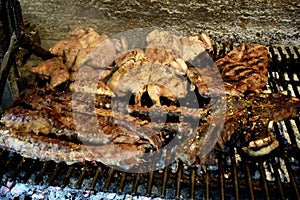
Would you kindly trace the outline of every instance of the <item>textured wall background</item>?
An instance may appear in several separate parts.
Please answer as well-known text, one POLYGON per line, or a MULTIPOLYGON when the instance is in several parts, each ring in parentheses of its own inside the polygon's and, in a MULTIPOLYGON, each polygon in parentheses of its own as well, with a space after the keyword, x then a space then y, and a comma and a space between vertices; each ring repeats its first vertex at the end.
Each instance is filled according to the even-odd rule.
POLYGON ((233 0, 223 1, 209 0, 205 1, 201 0, 95 0, 20 0, 23 11, 24 19, 36 24, 43 40, 43 45, 47 47, 52 44, 54 40, 64 38, 69 30, 79 26, 83 27, 90 26, 100 33, 114 34, 127 29, 153 26, 164 28, 168 27, 175 31, 179 31, 185 33, 193 33, 203 31, 207 32, 214 40, 223 42, 230 41, 269 44, 300 45, 300 0, 259 0, 255 1, 245 0, 233 0))

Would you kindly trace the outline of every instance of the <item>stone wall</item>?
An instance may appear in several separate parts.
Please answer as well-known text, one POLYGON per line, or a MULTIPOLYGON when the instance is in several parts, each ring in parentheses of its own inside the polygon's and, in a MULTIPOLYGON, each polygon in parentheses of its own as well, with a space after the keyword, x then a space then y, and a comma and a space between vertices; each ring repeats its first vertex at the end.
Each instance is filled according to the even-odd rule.
POLYGON ((88 26, 93 28, 100 33, 113 34, 133 28, 149 27, 153 27, 167 28, 187 34, 203 31, 207 32, 215 41, 227 42, 228 41, 243 42, 267 44, 300 45, 300 2, 289 0, 259 0, 255 1, 245 0, 230 0, 226 1, 206 0, 127 0, 20 0, 23 11, 24 19, 36 24, 43 40, 43 45, 47 47, 56 40, 64 38, 69 30, 79 26, 84 27, 88 26))

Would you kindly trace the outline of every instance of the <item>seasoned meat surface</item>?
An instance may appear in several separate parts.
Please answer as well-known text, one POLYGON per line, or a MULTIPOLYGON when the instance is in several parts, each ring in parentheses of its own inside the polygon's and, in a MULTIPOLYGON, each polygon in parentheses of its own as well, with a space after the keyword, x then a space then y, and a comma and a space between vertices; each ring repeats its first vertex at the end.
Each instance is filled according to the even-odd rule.
MULTIPOLYGON (((0 147, 6 149, 15 151, 26 157, 70 163, 96 160, 109 165, 122 166, 127 169, 143 161, 142 155, 149 152, 157 152, 177 138, 188 138, 180 141, 177 148, 181 150, 174 156, 191 165, 199 158, 207 154, 208 146, 214 145, 216 141, 223 150, 236 134, 242 140, 241 149, 250 156, 259 156, 267 154, 277 148, 279 144, 270 128, 273 122, 299 117, 300 99, 280 93, 264 93, 262 90, 268 80, 268 63, 266 46, 243 44, 215 62, 217 68, 205 52, 212 44, 206 35, 187 37, 179 37, 163 31, 151 31, 146 39, 148 45, 146 49, 135 49, 127 50, 127 39, 110 39, 89 29, 77 29, 70 32, 68 39, 61 41, 51 48, 51 52, 58 56, 29 69, 50 82, 46 87, 25 90, 23 94, 10 109, 6 110, 1 119, 0 138, 0 147), (224 114, 224 128, 221 120, 215 122, 214 117, 219 114, 224 114), (68 88, 63 90, 57 86, 67 83, 68 88), (211 135, 220 131, 220 136, 212 139, 211 135), (224 113, 218 113, 215 104, 219 106, 224 113)), ((170 159, 166 150, 166 159, 170 159)))
POLYGON ((266 46, 260 45, 242 44, 231 51, 226 55, 222 58, 216 61, 215 64, 219 69, 222 77, 225 82, 230 83, 230 86, 226 88, 229 90, 235 90, 243 93, 247 91, 260 92, 266 84, 268 80, 268 68, 269 64, 268 57, 268 51, 266 46))

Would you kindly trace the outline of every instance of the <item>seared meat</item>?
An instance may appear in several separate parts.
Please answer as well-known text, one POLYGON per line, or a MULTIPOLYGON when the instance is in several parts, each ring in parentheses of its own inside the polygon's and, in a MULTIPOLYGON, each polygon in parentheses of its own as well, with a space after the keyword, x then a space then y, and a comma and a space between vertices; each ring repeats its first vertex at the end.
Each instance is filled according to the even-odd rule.
POLYGON ((58 57, 56 57, 43 62, 36 67, 33 67, 29 68, 29 71, 39 74, 43 79, 47 79, 48 81, 50 78, 50 82, 49 87, 53 89, 54 88, 59 85, 68 81, 70 77, 70 75, 67 68, 63 62, 62 58, 58 57))
MULTIPOLYGON (((254 94, 244 97, 239 97, 227 95, 227 109, 225 121, 223 129, 216 125, 213 131, 221 131, 220 137, 218 139, 218 143, 221 148, 224 149, 227 143, 235 144, 238 141, 231 141, 233 135, 237 135, 233 139, 242 141, 241 148, 242 150, 251 156, 259 156, 266 155, 279 146, 279 144, 272 131, 272 123, 300 117, 300 99, 298 98, 288 96, 280 93, 276 93, 266 94, 267 93, 254 94)), ((211 115, 209 115, 205 118, 201 118, 200 124, 192 139, 181 145, 185 150, 185 154, 178 155, 185 163, 193 164, 199 155, 203 156, 207 155, 202 152, 206 149, 202 147, 207 143, 212 141, 208 140, 205 140, 202 135, 206 133, 211 121, 211 115)))
MULTIPOLYGON (((9 132, 2 132, 3 136, 10 138, 11 142, 15 140, 26 146, 29 139, 35 144, 35 150, 43 151, 45 154, 36 154, 31 150, 20 152, 24 155, 44 159, 50 158, 56 161, 65 161, 70 163, 86 159, 91 160, 101 160, 101 158, 83 156, 81 143, 88 145, 111 145, 118 144, 132 150, 138 149, 137 155, 150 149, 157 150, 161 148, 165 145, 161 130, 174 126, 177 122, 171 123, 148 122, 149 115, 155 116, 155 113, 159 115, 165 113, 179 122, 182 116, 200 120, 199 127, 195 130, 193 139, 181 144, 187 153, 178 155, 182 160, 190 164, 194 162, 197 157, 202 145, 210 141, 205 141, 205 134, 211 121, 210 108, 202 109, 187 109, 189 108, 170 106, 155 107, 148 109, 137 106, 133 106, 125 112, 121 112, 97 108, 90 112, 89 108, 82 109, 82 106, 90 105, 85 103, 71 101, 70 93, 52 93, 48 94, 41 90, 37 95, 30 93, 22 97, 23 100, 16 102, 16 106, 6 111, 2 119, 4 126, 9 132), (74 146, 75 149, 80 149, 80 152, 74 152, 65 157, 51 154, 53 148, 63 149, 67 152, 68 146, 74 146), (96 129, 93 118, 95 118, 102 130, 96 129), (47 139, 57 146, 44 145, 47 139), (41 146, 37 145, 39 137, 41 141, 41 146), (85 123, 80 123, 75 126, 75 121, 85 123), (126 112, 131 113, 132 116, 126 115, 126 112), (70 157, 75 155, 79 157, 70 157), (79 129, 82 133, 78 132, 79 129)), ((299 117, 300 103, 299 99, 289 97, 280 93, 274 94, 265 94, 255 94, 245 97, 237 97, 227 96, 227 110, 224 128, 218 141, 219 145, 223 148, 235 132, 242 135, 245 139, 242 147, 244 151, 254 156, 268 153, 279 145, 272 133, 268 128, 269 123, 299 117), (286 102, 283 106, 281 102, 286 102), (265 145, 260 143, 265 141, 265 145)), ((177 125, 185 129, 186 134, 191 131, 191 126, 186 122, 181 122, 177 125)), ((4 141, 0 147, 7 149, 21 148, 4 141)))
POLYGON ((267 46, 259 45, 242 44, 230 52, 222 58, 216 61, 215 64, 219 69, 224 82, 230 83, 230 85, 224 84, 227 86, 227 90, 233 90, 241 92, 242 94, 247 91, 258 92, 265 86, 268 80, 268 51, 266 47, 267 46))
POLYGON ((52 160, 56 162, 65 162, 68 164, 87 161, 98 161, 108 165, 122 166, 123 169, 128 169, 141 161, 139 157, 144 151, 145 147, 140 147, 144 145, 126 144, 119 144, 113 145, 111 144, 91 146, 78 144, 61 140, 62 139, 51 138, 34 134, 29 132, 21 132, 0 128, 0 140, 1 148, 14 151, 25 157, 47 161, 52 160))
MULTIPOLYGON (((15 102, 15 106, 5 112, 2 118, 3 128, 10 132, 3 131, 2 140, 9 135, 9 142, 1 142, 1 148, 13 150, 19 152, 23 155, 31 157, 37 157, 43 160, 52 159, 58 162, 63 160, 68 163, 79 162, 85 159, 89 160, 104 161, 108 155, 97 158, 97 154, 89 155, 88 151, 84 150, 84 145, 88 146, 88 150, 96 148, 97 146, 104 147, 111 149, 116 145, 129 151, 137 151, 135 152, 128 152, 137 155, 151 150, 156 151, 168 143, 165 140, 166 129, 175 130, 178 128, 186 133, 191 133, 189 123, 164 123, 144 121, 121 112, 98 108, 90 110, 89 106, 89 102, 83 102, 72 100, 72 93, 68 92, 53 92, 37 91, 33 90, 34 93, 29 92, 19 100, 15 102), (27 152, 23 147, 29 147, 30 143, 35 146, 33 150, 29 148, 27 152), (51 152, 55 150, 63 151, 62 156, 51 152), (64 155, 71 148, 76 150, 68 152, 71 155, 64 155), (46 145, 47 140, 52 144, 46 145), (41 143, 38 142, 39 137, 41 143), (58 141, 62 141, 61 145, 58 141), (20 151, 22 146, 22 153, 20 151)), ((112 158, 108 163, 118 165, 118 163, 113 163, 112 158)))
POLYGON ((70 38, 57 43, 50 51, 59 56, 43 63, 30 71, 50 80, 51 91, 38 89, 27 91, 16 101, 14 106, 6 111, 1 120, 2 126, 0 132, 0 147, 18 152, 24 156, 59 162, 63 161, 70 163, 91 160, 100 161, 106 164, 123 167, 127 169, 144 160, 142 154, 149 152, 157 152, 176 138, 181 138, 177 148, 184 150, 178 152, 176 156, 188 164, 193 164, 197 157, 207 155, 217 141, 222 149, 236 135, 242 139, 241 149, 253 156, 268 154, 279 145, 270 128, 271 123, 299 117, 300 99, 286 96, 280 93, 274 94, 261 93, 267 81, 268 63, 266 46, 242 44, 223 58, 215 62, 216 67, 206 52, 211 46, 209 38, 205 35, 184 38, 162 31, 152 31, 146 38, 148 45, 146 49, 134 49, 127 52, 127 42, 125 38, 110 40, 96 33, 91 29, 77 29, 69 33, 70 38), (52 89, 66 82, 70 82, 70 90, 58 91, 52 89), (220 116, 225 115, 225 126, 220 116), (219 139, 217 133, 221 133, 219 139), (179 130, 183 135, 178 134, 179 130))

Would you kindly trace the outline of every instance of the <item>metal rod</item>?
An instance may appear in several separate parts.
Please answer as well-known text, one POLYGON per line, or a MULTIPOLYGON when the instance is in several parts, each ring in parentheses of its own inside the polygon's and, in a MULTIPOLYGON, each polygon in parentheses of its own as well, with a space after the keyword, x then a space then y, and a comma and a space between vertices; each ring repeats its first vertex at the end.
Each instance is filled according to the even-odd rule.
POLYGON ((147 187, 146 192, 146 196, 150 196, 151 194, 152 187, 153 183, 153 175, 154 175, 153 171, 150 171, 148 176, 147 187))
POLYGON ((210 179, 209 174, 206 170, 205 177, 205 199, 208 200, 210 199, 210 192, 209 183, 210 179))
POLYGON ((80 188, 83 182, 87 168, 87 166, 85 166, 81 169, 81 173, 79 178, 77 182, 75 187, 78 188, 80 188))
POLYGON ((52 185, 56 179, 60 170, 61 167, 59 163, 58 162, 55 166, 55 169, 48 182, 49 185, 52 185))
POLYGON ((120 184, 118 188, 118 192, 120 193, 123 192, 124 187, 125 185, 126 177, 127 177, 126 173, 122 172, 124 173, 121 173, 121 179, 120 184))
POLYGON ((70 165, 72 166, 69 166, 65 177, 64 178, 62 185, 62 186, 66 187, 69 182, 71 176, 74 169, 74 165, 70 165))
POLYGON ((41 169, 39 173, 35 178, 34 182, 37 184, 39 184, 40 183, 45 172, 47 167, 49 164, 50 163, 47 162, 43 163, 43 167, 41 169))
POLYGON ((137 191, 139 184, 141 174, 137 174, 135 177, 132 189, 132 195, 136 195, 137 193, 137 191))
POLYGON ((100 165, 97 169, 92 181, 91 185, 91 189, 94 189, 95 187, 99 176, 102 171, 102 169, 100 165))
POLYGON ((13 173, 11 177, 11 179, 14 179, 12 180, 16 179, 16 178, 20 171, 25 161, 25 158, 23 157, 18 164, 13 173))
POLYGON ((168 174, 169 166, 168 166, 164 168, 163 176, 162 185, 161 196, 163 199, 166 195, 166 189, 168 178, 168 174))
POLYGON ((294 60, 295 59, 295 55, 292 53, 290 48, 289 47, 285 47, 285 49, 287 52, 290 58, 290 60, 294 60))
POLYGON ((300 54, 297 47, 293 47, 294 50, 297 55, 298 58, 300 58, 300 54))
POLYGON ((38 162, 35 160, 30 160, 30 164, 27 168, 25 176, 23 178, 24 182, 27 182, 28 180, 34 172, 37 168, 38 170, 38 162))
POLYGON ((105 192, 107 192, 109 187, 111 183, 112 175, 113 177, 114 169, 112 168, 110 168, 108 174, 108 176, 105 183, 103 190, 105 192))
POLYGON ((270 198, 270 196, 268 186, 266 179, 266 177, 262 163, 261 161, 259 164, 259 167, 261 178, 262 183, 264 187, 265 195, 266 200, 269 200, 270 198))
POLYGON ((280 198, 283 200, 285 199, 285 197, 282 185, 280 178, 280 177, 277 165, 278 165, 276 160, 273 157, 272 161, 274 164, 272 166, 274 170, 274 173, 277 184, 277 192, 279 189, 280 194, 280 198))
POLYGON ((252 184, 252 180, 250 170, 247 159, 246 158, 245 163, 246 173, 248 186, 249 190, 250 199, 253 200, 254 200, 254 193, 252 184))
POLYGON ((190 179, 190 199, 195 199, 195 178, 196 174, 195 169, 193 169, 191 170, 190 179))
POLYGON ((224 179, 224 167, 225 169, 224 161, 221 156, 218 156, 219 170, 219 175, 220 191, 220 199, 223 200, 225 199, 225 190, 224 186, 225 188, 224 179))
POLYGON ((292 171, 289 161, 288 162, 287 158, 284 159, 285 163, 288 173, 288 174, 290 178, 290 180, 295 192, 296 199, 300 199, 299 187, 294 175, 292 172, 292 171))
POLYGON ((233 150, 233 155, 231 156, 232 164, 233 175, 234 187, 235 195, 235 199, 238 200, 240 199, 239 194, 239 190, 238 175, 236 161, 236 159, 234 151, 233 150))
POLYGON ((180 161, 177 173, 176 185, 175 198, 180 198, 181 185, 181 181, 183 169, 183 165, 180 161))

